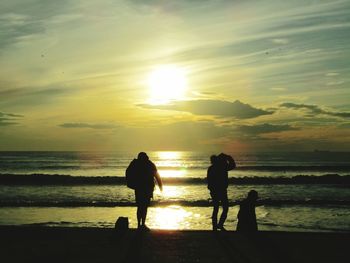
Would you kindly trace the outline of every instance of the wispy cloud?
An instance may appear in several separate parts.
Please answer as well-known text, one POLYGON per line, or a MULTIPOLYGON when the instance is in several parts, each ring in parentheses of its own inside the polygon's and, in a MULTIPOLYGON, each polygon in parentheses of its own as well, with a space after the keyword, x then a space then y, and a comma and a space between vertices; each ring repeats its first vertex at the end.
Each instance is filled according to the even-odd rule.
POLYGON ((189 100, 187 101, 177 101, 167 105, 160 105, 140 104, 139 106, 146 108, 152 109, 169 110, 188 112, 197 115, 208 115, 226 117, 231 117, 239 119, 246 119, 258 117, 264 115, 270 115, 274 112, 256 108, 248 104, 243 103, 238 100, 232 102, 220 100, 189 100))
POLYGON ((0 48, 3 48, 11 44, 16 43, 22 40, 27 37, 31 36, 35 34, 42 33, 44 32, 44 27, 40 22, 33 20, 30 16, 14 13, 6 13, 0 15, 0 48))
POLYGON ((324 74, 328 77, 332 77, 340 75, 338 72, 331 72, 324 74))
POLYGON ((118 127, 119 126, 115 124, 105 123, 94 124, 88 123, 82 123, 76 122, 78 123, 65 123, 58 125, 59 127, 66 128, 82 128, 99 129, 113 129, 118 127))
POLYGON ((66 96, 74 94, 78 89, 77 87, 68 86, 62 85, 47 85, 49 86, 35 87, 21 87, 5 89, 1 90, 0 86, 0 106, 4 107, 8 107, 12 105, 16 105, 22 107, 43 106, 50 104, 61 99, 66 96))
POLYGON ((288 103, 283 103, 279 105, 282 107, 289 108, 297 110, 301 109, 302 110, 306 110, 308 111, 308 115, 312 116, 324 114, 323 115, 335 116, 336 117, 349 118, 350 116, 350 112, 331 111, 329 110, 323 109, 320 107, 316 105, 304 104, 300 104, 292 103, 286 102, 288 103))
POLYGON ((18 119, 23 117, 25 116, 17 114, 9 113, 0 112, 0 126, 7 126, 14 125, 18 124, 18 119))
POLYGON ((0 4, 0 48, 4 48, 8 46, 16 44, 43 35, 47 32, 47 27, 51 24, 58 24, 68 22, 80 17, 80 14, 70 13, 69 9, 74 6, 72 4, 68 5, 68 0, 63 0, 58 2, 37 0, 27 1, 22 1, 15 0, 11 1, 6 1, 0 4))
POLYGON ((269 89, 272 89, 270 90, 277 91, 286 91, 287 89, 283 87, 273 87, 269 89))
POLYGON ((269 133, 286 131, 295 130, 299 130, 299 128, 298 127, 294 127, 290 125, 286 124, 285 125, 281 125, 265 123, 264 124, 250 125, 242 125, 237 127, 237 130, 244 134, 258 134, 269 133))
POLYGON ((272 39, 272 42, 276 44, 284 44, 282 45, 287 44, 289 43, 289 40, 285 38, 275 38, 277 39, 272 39))

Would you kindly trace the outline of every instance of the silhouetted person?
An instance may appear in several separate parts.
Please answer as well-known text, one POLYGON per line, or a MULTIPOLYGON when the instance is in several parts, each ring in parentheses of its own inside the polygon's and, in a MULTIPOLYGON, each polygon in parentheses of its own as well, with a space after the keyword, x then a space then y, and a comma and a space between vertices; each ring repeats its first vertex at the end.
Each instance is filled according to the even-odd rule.
POLYGON ((145 152, 139 152, 137 159, 132 160, 134 167, 136 176, 135 179, 135 196, 137 207, 137 215, 138 229, 150 230, 149 229, 146 224, 147 211, 150 204, 150 201, 153 197, 153 193, 155 185, 155 178, 161 191, 162 191, 162 182, 156 167, 154 163, 149 160, 149 158, 145 152))
POLYGON ((243 200, 240 204, 240 209, 237 216, 238 220, 237 227, 237 231, 248 233, 253 233, 258 231, 255 209, 256 205, 256 202, 258 198, 258 194, 256 190, 251 190, 248 194, 247 198, 243 200))
POLYGON ((225 231, 224 224, 227 216, 229 205, 227 194, 228 180, 228 172, 236 167, 235 160, 230 156, 222 153, 217 156, 213 154, 210 158, 212 165, 208 169, 207 173, 207 177, 208 189, 209 189, 213 204, 212 222, 213 230, 215 231, 218 229, 225 231), (223 209, 222 213, 218 224, 217 217, 220 204, 221 204, 223 209))

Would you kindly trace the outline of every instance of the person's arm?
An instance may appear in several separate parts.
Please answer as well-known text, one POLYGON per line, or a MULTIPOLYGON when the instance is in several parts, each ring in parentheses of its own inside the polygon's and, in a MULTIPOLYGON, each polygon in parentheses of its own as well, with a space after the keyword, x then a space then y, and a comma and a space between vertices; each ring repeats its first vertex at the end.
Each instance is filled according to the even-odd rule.
POLYGON ((255 202, 255 207, 259 206, 263 206, 264 204, 260 201, 259 200, 255 202))
POLYGON ((206 177, 207 181, 207 188, 211 190, 212 182, 212 173, 211 169, 213 168, 209 167, 207 171, 207 179, 206 177))
POLYGON ((154 175, 154 176, 156 179, 158 186, 161 192, 163 190, 163 186, 161 178, 157 170, 154 175))
POLYGON ((228 155, 226 155, 226 158, 228 162, 227 168, 227 172, 228 171, 232 170, 236 168, 236 164, 232 156, 228 155))
POLYGON ((157 169, 156 165, 152 162, 150 161, 153 177, 153 181, 155 177, 158 186, 161 191, 163 190, 163 186, 162 181, 157 169))

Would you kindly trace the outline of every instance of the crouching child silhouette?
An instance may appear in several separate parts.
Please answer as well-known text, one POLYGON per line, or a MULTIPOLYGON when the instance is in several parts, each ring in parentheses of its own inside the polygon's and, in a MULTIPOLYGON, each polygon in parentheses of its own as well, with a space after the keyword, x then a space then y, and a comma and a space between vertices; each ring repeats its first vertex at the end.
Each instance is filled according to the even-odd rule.
POLYGON ((258 198, 258 192, 254 190, 250 190, 248 194, 247 198, 243 200, 240 204, 240 208, 237 216, 238 220, 237 227, 237 231, 244 233, 253 233, 258 231, 255 209, 256 205, 256 202, 258 198))
POLYGON ((137 223, 138 229, 145 230, 150 230, 146 225, 146 221, 147 213, 151 198, 153 198, 153 193, 155 186, 155 179, 159 187, 162 192, 162 181, 155 165, 149 158, 145 152, 140 152, 137 158, 132 161, 126 171, 126 179, 128 187, 135 190, 135 196, 137 208, 137 223))

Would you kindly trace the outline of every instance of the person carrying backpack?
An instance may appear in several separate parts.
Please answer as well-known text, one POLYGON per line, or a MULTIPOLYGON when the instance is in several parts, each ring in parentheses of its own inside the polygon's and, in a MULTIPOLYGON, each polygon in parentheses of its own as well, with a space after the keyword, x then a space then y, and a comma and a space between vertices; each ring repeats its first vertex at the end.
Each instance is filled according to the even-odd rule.
POLYGON ((148 206, 149 208, 151 198, 153 198, 153 193, 155 186, 155 179, 161 191, 163 189, 162 185, 162 181, 155 165, 151 160, 150 162, 148 155, 144 152, 140 152, 137 158, 132 161, 126 171, 126 178, 128 187, 135 190, 135 196, 137 208, 137 222, 138 229, 146 230, 150 230, 146 225, 146 221, 148 206))

